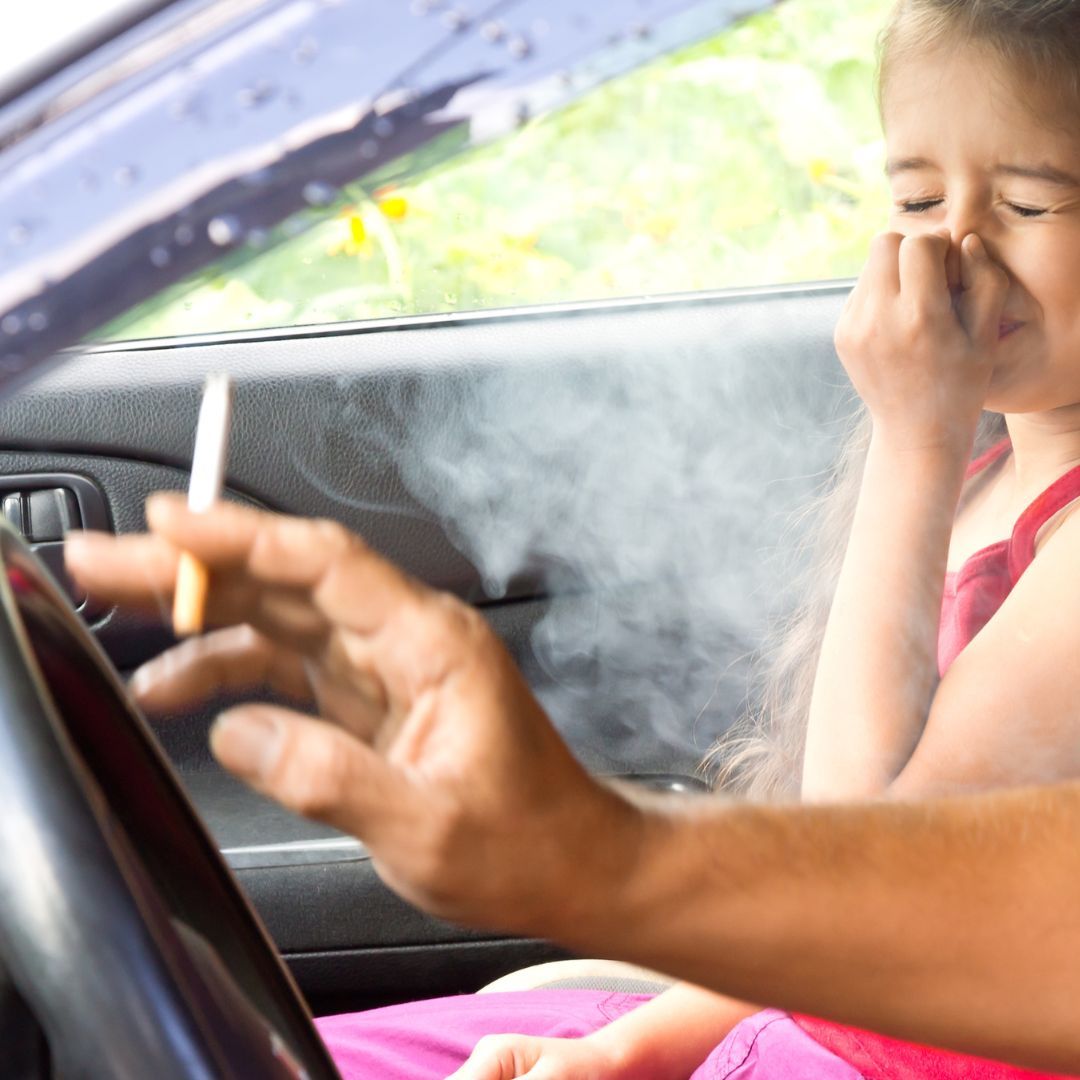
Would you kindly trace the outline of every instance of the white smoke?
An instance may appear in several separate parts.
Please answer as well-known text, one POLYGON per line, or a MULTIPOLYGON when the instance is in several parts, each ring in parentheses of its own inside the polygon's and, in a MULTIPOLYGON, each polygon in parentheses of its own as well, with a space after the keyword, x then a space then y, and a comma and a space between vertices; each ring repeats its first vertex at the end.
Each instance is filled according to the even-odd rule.
POLYGON ((392 422, 371 429, 371 418, 352 410, 366 453, 382 452, 415 498, 436 516, 483 577, 487 598, 498 599, 525 573, 540 574, 552 602, 532 632, 533 662, 526 667, 545 706, 583 759, 599 770, 688 772, 746 704, 749 662, 770 617, 790 604, 786 550, 792 513, 814 491, 835 455, 849 398, 842 372, 819 345, 780 356, 758 309, 751 326, 733 309, 725 339, 695 346, 643 342, 620 358, 585 347, 580 358, 544 367, 477 365, 466 376, 418 378, 407 385, 392 422))

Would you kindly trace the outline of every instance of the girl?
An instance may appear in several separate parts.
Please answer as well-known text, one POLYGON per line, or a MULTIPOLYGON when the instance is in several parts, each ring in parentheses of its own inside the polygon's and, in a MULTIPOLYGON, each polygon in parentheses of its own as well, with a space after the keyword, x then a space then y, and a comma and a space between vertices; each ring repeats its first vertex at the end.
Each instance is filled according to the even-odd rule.
MULTIPOLYGON (((1072 0, 901 0, 882 36, 880 95, 894 205, 888 232, 878 238, 837 329, 837 350, 866 408, 868 420, 843 470, 858 491, 851 500, 840 486, 831 497, 833 518, 855 503, 839 576, 823 573, 782 658, 767 717, 726 761, 726 771, 755 794, 786 794, 783 778, 799 774, 804 799, 886 798, 1080 776, 1075 704, 1080 697, 1080 622, 1073 613, 1080 598, 1080 515, 1070 512, 1080 495, 1080 42, 1080 10, 1072 0), (996 420, 978 434, 983 411, 1003 416, 1007 439, 996 420)), ((1034 1074, 748 1006, 685 985, 646 1003, 634 996, 567 991, 469 997, 322 1020, 319 1026, 345 1077, 441 1077, 457 1066, 456 1080, 706 1078, 1008 1077, 1034 1074), (479 1038, 508 1030, 530 1034, 479 1038)), ((148 707, 174 699, 169 685, 220 671, 221 657, 190 650, 144 672, 137 684, 148 707)), ((69 566, 92 591, 131 596, 89 563, 86 547, 69 566)), ((358 659, 354 693, 370 691, 358 659)))
MULTIPOLYGON (((1080 8, 1071 0, 900 0, 882 36, 879 90, 893 196, 889 231, 877 239, 836 332, 837 350, 870 418, 856 436, 829 514, 851 530, 839 578, 829 574, 788 638, 763 730, 727 758, 726 769, 760 794, 778 794, 800 764, 804 799, 900 796, 1080 775, 1075 709, 1080 621, 1059 599, 1062 586, 1080 587, 1074 552, 1080 547, 1080 516, 1070 513, 1080 491, 1080 8), (990 447, 969 466, 976 440, 990 447), (996 416, 977 428, 984 409, 996 416)), ((548 991, 440 1007, 419 1025, 450 1022, 467 1042, 481 1031, 512 1029, 525 1011, 530 1031, 584 1036, 574 1038, 484 1037, 454 1080, 721 1077, 854 1077, 858 1075, 1010 1075, 1014 1070, 907 1047, 837 1028, 755 1009, 681 985, 643 1006, 631 996, 548 991)), ((336 1018, 320 1024, 348 1076, 354 1044, 363 1062, 371 1039, 394 1032, 394 1010, 377 1018, 336 1018)))

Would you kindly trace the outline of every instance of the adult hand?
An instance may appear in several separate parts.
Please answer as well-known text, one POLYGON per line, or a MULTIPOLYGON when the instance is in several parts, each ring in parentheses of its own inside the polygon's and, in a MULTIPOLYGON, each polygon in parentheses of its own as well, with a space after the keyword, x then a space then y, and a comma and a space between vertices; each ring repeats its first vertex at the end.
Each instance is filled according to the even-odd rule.
POLYGON ((411 580, 334 522, 293 519, 224 504, 204 514, 190 513, 181 497, 158 495, 148 502, 149 535, 72 534, 66 546, 68 572, 93 595, 128 606, 156 611, 170 602, 180 549, 194 553, 210 570, 207 622, 219 628, 176 647, 138 671, 132 685, 147 711, 174 709, 221 691, 266 686, 309 704, 315 715, 264 704, 243 705, 220 716, 211 733, 211 749, 226 768, 287 807, 356 835, 370 848, 377 871, 392 888, 422 908, 455 921, 528 933, 556 933, 559 920, 583 918, 573 902, 588 903, 589 885, 610 889, 634 851, 639 815, 629 803, 590 778, 557 735, 502 645, 479 614, 460 601, 411 580), (578 890, 563 887, 587 861, 592 872, 578 890))
POLYGON ((849 298, 835 332, 836 349, 854 385, 873 417, 876 432, 904 450, 951 448, 967 453, 990 385, 1008 282, 1006 271, 993 262, 980 238, 972 233, 963 240, 959 258, 959 281, 950 283, 947 267, 952 242, 948 234, 932 233, 905 236, 891 232, 875 237, 865 268, 849 298))
POLYGON ((529 1080, 630 1080, 630 1074, 608 1049, 588 1038, 547 1038, 513 1034, 486 1036, 480 1039, 469 1059, 446 1080, 515 1080, 520 1077, 529 1080))

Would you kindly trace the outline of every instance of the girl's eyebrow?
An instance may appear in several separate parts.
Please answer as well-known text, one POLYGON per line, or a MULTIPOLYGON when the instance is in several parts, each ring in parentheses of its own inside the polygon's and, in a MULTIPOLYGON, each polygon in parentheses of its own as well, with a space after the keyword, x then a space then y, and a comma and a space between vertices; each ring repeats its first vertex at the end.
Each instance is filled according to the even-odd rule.
POLYGON ((889 159, 885 166, 885 175, 890 178, 901 173, 939 168, 926 158, 913 157, 901 159, 889 159))
POLYGON ((1040 180, 1065 187, 1080 187, 1080 182, 1074 176, 1047 163, 1034 166, 1024 166, 1009 164, 1003 164, 996 167, 994 171, 995 175, 1005 175, 1040 180))
MULTIPOLYGON (((992 170, 995 176, 1008 176, 1039 180, 1064 187, 1080 188, 1080 182, 1072 175, 1046 162, 1033 166, 1010 164, 999 164, 992 170)), ((927 158, 913 157, 912 158, 892 159, 886 162, 885 175, 890 178, 903 173, 927 170, 941 170, 927 158)))

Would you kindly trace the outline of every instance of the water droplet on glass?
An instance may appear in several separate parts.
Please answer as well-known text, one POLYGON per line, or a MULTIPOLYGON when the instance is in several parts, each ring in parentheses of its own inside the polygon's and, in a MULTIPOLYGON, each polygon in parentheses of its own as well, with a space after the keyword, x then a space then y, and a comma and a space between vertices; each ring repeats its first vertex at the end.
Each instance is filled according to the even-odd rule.
POLYGON ((223 215, 211 219, 207 226, 207 234, 212 243, 221 247, 230 246, 238 242, 242 235, 242 231, 239 221, 231 215, 223 215))
POLYGON ((246 238, 246 242, 248 246, 254 249, 261 249, 265 247, 269 241, 269 234, 267 230, 262 228, 253 228, 248 231, 246 238))
POLYGON ((26 244, 31 238, 32 234, 32 230, 29 225, 24 222, 17 222, 10 226, 8 233, 8 238, 10 243, 15 246, 21 246, 26 244))
POLYGON ((629 32, 630 36, 638 40, 646 40, 650 38, 652 34, 651 27, 643 23, 639 23, 631 26, 629 32))
POLYGON ((170 113, 174 119, 181 120, 185 120, 197 114, 199 110, 198 100, 196 96, 188 96, 173 101, 169 107, 170 113))
POLYGON ((22 317, 16 313, 10 313, 0 321, 0 329, 4 334, 11 335, 17 334, 22 330, 23 324, 22 317))
POLYGON ((272 170, 268 167, 263 167, 241 175, 238 179, 239 183, 243 186, 248 188, 257 189, 264 188, 269 185, 272 175, 272 170))
POLYGON ((195 240, 195 233, 193 227, 187 224, 179 224, 174 231, 174 238, 177 244, 181 246, 188 246, 195 240))
POLYGON ((260 80, 256 84, 240 89, 237 94, 237 101, 241 108, 248 109, 259 107, 269 102, 276 94, 277 90, 275 86, 268 81, 260 80))
POLYGON ((379 147, 377 142, 373 139, 363 140, 359 148, 360 157, 369 160, 376 158, 379 152, 379 147))
POLYGON ((410 10, 414 16, 423 16, 435 10, 439 7, 439 0, 413 0, 410 6, 410 10))
POLYGON ((459 32, 465 29, 469 23, 469 19, 466 13, 458 9, 451 9, 444 14, 442 18, 442 23, 444 27, 452 32, 459 32))
POLYGON ((483 39, 491 43, 497 43, 502 41, 506 35, 506 30, 503 24, 497 21, 488 21, 481 25, 480 32, 483 39))
POLYGON ((302 197, 309 206, 316 207, 326 207, 335 201, 337 194, 336 190, 329 184, 319 181, 310 181, 302 188, 302 197))
POLYGON ((42 311, 34 311, 28 316, 27 323, 28 328, 34 332, 41 332, 48 328, 49 322, 47 315, 42 311))
POLYGON ((117 168, 114 174, 114 178, 117 184, 124 187, 128 187, 135 183, 138 178, 138 170, 134 165, 128 164, 117 168))
POLYGON ((151 263, 158 268, 163 268, 169 265, 171 261, 171 255, 169 251, 166 247, 159 245, 151 249, 149 256, 151 263))
POLYGON ((526 58, 530 55, 532 50, 530 42, 524 37, 519 35, 512 38, 507 45, 507 49, 513 59, 522 60, 526 58))
POLYGON ((375 121, 374 128, 375 135, 381 138, 386 138, 390 136, 394 133, 395 127, 394 122, 387 117, 380 117, 375 121))
POLYGON ((295 63, 303 65, 312 62, 318 54, 319 48, 317 40, 313 38, 309 37, 302 40, 298 45, 293 54, 293 59, 295 63))

